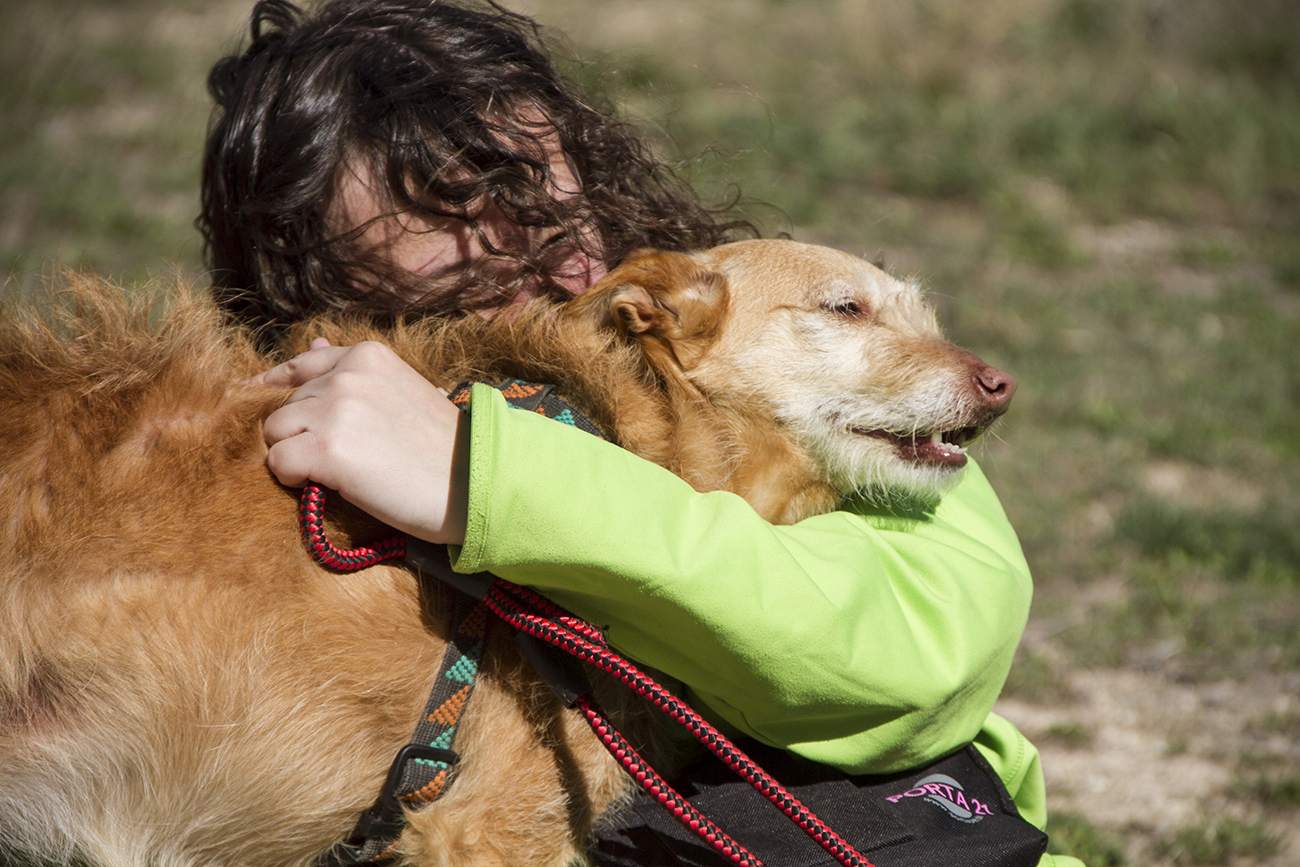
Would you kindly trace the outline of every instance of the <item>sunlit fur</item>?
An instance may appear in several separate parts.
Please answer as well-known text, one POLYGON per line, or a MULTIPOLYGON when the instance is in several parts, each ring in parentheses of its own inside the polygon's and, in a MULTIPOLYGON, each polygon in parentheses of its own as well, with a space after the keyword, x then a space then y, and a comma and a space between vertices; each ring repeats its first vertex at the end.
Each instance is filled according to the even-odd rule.
POLYGON ((904 492, 930 499, 958 481, 961 471, 907 460, 894 445, 853 431, 884 430, 906 436, 988 425, 1006 406, 992 407, 973 377, 986 366, 977 357, 946 342, 933 312, 915 283, 899 280, 857 257, 826 248, 788 242, 734 243, 703 255, 700 264, 723 273, 734 287, 745 286, 744 303, 733 304, 717 341, 691 376, 711 400, 754 404, 757 412, 770 413, 824 471, 826 483, 841 495, 857 489, 871 496, 904 492), (849 302, 857 306, 854 314, 835 311, 849 302))
MULTIPOLYGON (((239 384, 270 364, 198 294, 172 287, 161 315, 146 292, 135 301, 101 280, 75 276, 41 315, 9 305, 0 318, 0 840, 9 849, 60 863, 72 858, 110 867, 307 865, 345 835, 376 796, 392 757, 413 731, 445 647, 447 593, 388 565, 341 577, 315 566, 298 538, 295 491, 280 487, 266 469, 260 423, 286 393, 239 384)), ((839 433, 848 423, 930 424, 926 415, 960 414, 961 399, 909 392, 949 386, 933 320, 911 290, 844 254, 782 242, 752 242, 697 255, 640 255, 563 310, 536 304, 510 319, 427 322, 386 334, 338 321, 307 325, 297 339, 382 340, 444 386, 466 375, 515 375, 562 383, 572 399, 627 446, 705 488, 741 492, 770 520, 791 520, 833 507, 847 486, 890 479, 890 459, 839 433), (887 328, 825 321, 815 300, 826 286, 870 294, 887 328), (884 338, 886 349, 872 349, 867 334, 884 338)), ((459 776, 442 801, 413 813, 401 846, 407 863, 436 867, 520 864, 560 867, 576 858, 596 818, 627 793, 628 782, 576 714, 563 708, 525 667, 504 630, 491 631, 479 686, 458 734, 459 776)), ((329 530, 342 544, 386 531, 354 510, 334 506, 329 530)), ((647 747, 643 721, 633 715, 632 737, 647 747)))

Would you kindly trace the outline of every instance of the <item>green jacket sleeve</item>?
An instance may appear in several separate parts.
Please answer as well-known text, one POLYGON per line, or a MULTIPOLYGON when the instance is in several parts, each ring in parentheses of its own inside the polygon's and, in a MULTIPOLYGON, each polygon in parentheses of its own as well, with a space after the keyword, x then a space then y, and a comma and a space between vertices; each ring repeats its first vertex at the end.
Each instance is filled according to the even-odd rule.
POLYGON ((907 519, 872 513, 864 507, 817 516, 793 526, 771 526, 739 498, 726 492, 699 493, 665 470, 565 425, 512 409, 490 388, 476 386, 472 398, 469 522, 465 546, 452 554, 458 571, 487 571, 536 588, 582 617, 607 627, 612 646, 688 685, 700 711, 761 740, 852 772, 883 772, 916 766, 977 737, 998 695, 1027 617, 1032 585, 1016 536, 984 476, 975 465, 928 519, 907 519))
MULTIPOLYGON (((972 740, 1000 776, 1025 818, 1042 828, 1047 817, 1039 753, 1012 724, 991 712, 1027 618, 1032 583, 1020 546, 988 481, 973 461, 961 482, 928 518, 897 518, 860 505, 784 527, 768 525, 740 498, 724 492, 698 493, 669 472, 566 425, 508 407, 497 391, 476 385, 472 394, 469 521, 465 546, 452 552, 454 567, 463 572, 487 571, 540 590, 581 617, 605 626, 612 646, 688 685, 687 698, 703 714, 757 738, 851 772, 881 772, 914 767, 972 740)), ((1039 867, 1084 867, 1076 858, 1045 855, 1039 867)))

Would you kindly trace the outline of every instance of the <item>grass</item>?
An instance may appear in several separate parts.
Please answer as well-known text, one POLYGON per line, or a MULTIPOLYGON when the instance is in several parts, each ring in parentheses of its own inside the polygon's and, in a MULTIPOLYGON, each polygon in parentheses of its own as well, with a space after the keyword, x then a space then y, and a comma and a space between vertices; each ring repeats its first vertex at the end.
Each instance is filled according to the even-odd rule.
POLYGON ((1239 793, 1254 799, 1268 807, 1283 809, 1292 809, 1300 807, 1300 771, 1279 775, 1261 774, 1252 779, 1240 783, 1236 788, 1239 793))
POLYGON ((1266 829, 1261 822, 1248 823, 1233 819, 1225 819, 1217 821, 1206 821, 1181 829, 1157 846, 1158 853, 1180 867, 1187 865, 1227 865, 1238 863, 1238 859, 1259 859, 1269 857, 1284 850, 1280 838, 1266 829))
POLYGON ((1016 659, 1002 692, 1003 696, 1045 705, 1057 705, 1070 702, 1075 698, 1059 665, 1041 653, 1023 646, 1018 649, 1016 659))
POLYGON ((1121 598, 1107 607, 1092 611, 1060 635, 1075 665, 1083 667, 1166 664, 1167 672, 1195 682, 1224 677, 1242 677, 1255 670, 1292 671, 1300 662, 1300 608, 1293 597, 1272 587, 1238 586, 1218 580, 1182 558, 1172 558, 1164 564, 1140 563, 1133 566, 1134 574, 1121 598))
POLYGON ((0 212, 0 261, 10 276, 29 286, 38 274, 60 264, 111 272, 131 282, 168 269, 174 261, 197 273, 200 245, 190 222, 197 210, 198 159, 206 111, 202 98, 203 70, 222 47, 217 39, 196 52, 185 42, 189 28, 200 26, 208 12, 197 2, 168 4, 134 0, 99 5, 75 0, 6 3, 0 11, 0 212))
POLYGON ((1295 516, 1288 506, 1268 503, 1253 511, 1223 510, 1201 512, 1185 509, 1171 503, 1139 498, 1127 508, 1116 528, 1116 541, 1133 543, 1144 558, 1150 560, 1179 560, 1203 564, 1229 581, 1295 586, 1300 555, 1300 536, 1295 531, 1295 516))
MULTIPOLYGON (((953 338, 1016 375, 1021 387, 1008 420, 978 454, 1019 531, 1040 590, 1033 616, 1058 652, 1021 651, 1007 693, 1044 704, 1071 702, 1070 666, 1139 666, 1193 681, 1294 670, 1300 660, 1300 317, 1300 33, 1290 1, 1010 0, 977 4, 940 0, 866 4, 840 0, 648 0, 596 5, 589 0, 532 0, 524 7, 572 35, 568 73, 638 117, 662 126, 661 149, 714 201, 739 188, 767 228, 874 256, 926 281, 953 338), (1112 598, 1078 601, 1101 578, 1121 588, 1112 598)), ((96 268, 133 284, 178 265, 191 276, 201 272, 200 242, 192 227, 205 119, 204 73, 241 28, 252 0, 20 0, 0 5, 0 263, 16 286, 31 287, 57 263, 96 268)), ((1263 858, 1270 835, 1258 825, 1227 823, 1193 827, 1168 840, 1167 859, 1182 864, 1263 858)), ((1293 779, 1284 775, 1246 786, 1245 797, 1270 810, 1294 810, 1293 779)), ((1106 839, 1090 850, 1089 864, 1122 863, 1122 845, 1106 839)), ((1081 846, 1095 830, 1080 820, 1055 832, 1081 846)))
POLYGON ((1129 863, 1124 851, 1124 844, 1121 838, 1096 827, 1080 816, 1066 813, 1050 816, 1047 831, 1049 835, 1048 852, 1054 854, 1068 854, 1078 858, 1091 867, 1124 867, 1129 863))
POLYGON ((1300 712, 1273 712, 1261 719, 1250 721, 1247 726, 1248 731, 1267 734, 1276 733, 1300 737, 1300 712))
MULTIPOLYGON (((661 56, 621 58, 622 75, 595 80, 650 93, 644 101, 669 114, 673 131, 690 146, 702 143, 742 154, 748 185, 760 196, 787 208, 796 224, 822 223, 842 207, 846 191, 883 190, 924 198, 965 198, 988 205, 1004 197, 1018 197, 1025 178, 1050 178, 1090 213, 1106 220, 1138 212, 1183 217, 1203 215, 1199 193, 1210 193, 1231 208, 1261 196, 1290 201, 1292 222, 1298 181, 1296 98, 1283 72, 1265 72, 1244 62, 1253 43, 1211 3, 1190 4, 1177 22, 1161 25, 1158 3, 1068 0, 974 8, 951 2, 911 3, 888 9, 841 5, 817 16, 812 3, 750 4, 751 24, 736 22, 736 3, 720 4, 714 20, 726 17, 752 51, 692 53, 691 63, 666 64, 661 56), (713 96, 719 82, 743 86, 745 92, 720 101, 713 96)), ((1272 3, 1253 3, 1251 12, 1284 31, 1287 13, 1272 3)))
POLYGON ((1069 721, 1048 726, 1039 739, 1040 743, 1046 744, 1050 743, 1059 745, 1066 748, 1075 748, 1087 746, 1092 743, 1094 735, 1092 731, 1083 724, 1077 721, 1069 721))

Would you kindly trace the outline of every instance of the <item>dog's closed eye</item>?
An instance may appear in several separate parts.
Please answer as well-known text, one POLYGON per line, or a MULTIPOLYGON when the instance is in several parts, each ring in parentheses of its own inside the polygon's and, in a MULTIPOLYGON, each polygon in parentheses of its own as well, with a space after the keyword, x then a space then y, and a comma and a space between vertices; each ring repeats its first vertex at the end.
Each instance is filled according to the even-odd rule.
POLYGON ((855 319, 868 318, 871 314, 870 308, 866 305, 851 299, 843 299, 823 304, 823 309, 838 316, 855 319))

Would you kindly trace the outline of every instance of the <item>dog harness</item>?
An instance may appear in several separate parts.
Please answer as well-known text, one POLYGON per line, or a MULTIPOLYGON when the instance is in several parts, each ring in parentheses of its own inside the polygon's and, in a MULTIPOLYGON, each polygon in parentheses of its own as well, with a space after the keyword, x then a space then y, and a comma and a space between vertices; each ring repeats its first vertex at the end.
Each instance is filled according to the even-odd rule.
MULTIPOLYGON (((463 575, 452 570, 444 547, 401 536, 344 552, 332 547, 323 531, 324 492, 309 484, 300 503, 300 521, 305 542, 317 561, 345 572, 397 558, 459 590, 452 621, 452 637, 424 715, 411 741, 395 757, 378 800, 363 814, 350 837, 320 859, 320 867, 345 867, 393 859, 404 824, 402 806, 418 807, 436 800, 452 781, 458 756, 453 750, 455 731, 472 691, 489 611, 510 626, 526 660, 563 703, 579 710, 606 747, 644 790, 602 833, 593 857, 601 865, 685 864, 762 866, 763 862, 705 815, 705 811, 770 853, 771 836, 754 830, 772 826, 763 815, 766 801, 787 815, 796 834, 775 847, 774 867, 838 863, 844 867, 876 867, 861 851, 886 846, 892 856, 878 865, 929 865, 938 852, 947 852, 942 862, 957 867, 1033 867, 1046 846, 1046 836, 1021 818, 1001 782, 971 745, 915 772, 883 778, 846 778, 839 772, 756 743, 745 745, 786 768, 795 790, 847 820, 857 847, 834 831, 797 797, 675 695, 609 647, 601 630, 529 590, 486 573, 463 575), (582 661, 613 675, 681 725, 727 767, 711 773, 693 769, 679 784, 686 797, 661 777, 615 729, 595 699, 582 661), (862 794, 874 785, 887 803, 928 795, 952 805, 959 827, 981 832, 917 833, 881 821, 861 823, 862 794), (967 796, 961 781, 943 770, 965 775, 981 788, 967 796), (895 797, 884 791, 908 783, 895 797)), ((604 438, 597 426, 554 393, 554 387, 511 379, 496 386, 514 408, 537 412, 604 438)), ((470 383, 462 383, 449 397, 463 410, 468 410, 470 383)))
MULTIPOLYGON (((305 486, 299 507, 301 533, 313 557, 324 566, 342 572, 356 571, 392 559, 403 558, 422 573, 436 575, 456 591, 447 648, 424 712, 409 743, 394 757, 377 802, 365 811, 347 839, 330 850, 318 863, 323 867, 340 867, 386 861, 396 857, 396 844, 405 826, 403 807, 416 808, 439 799, 450 783, 460 756, 452 749, 460 720, 473 692, 485 641, 488 609, 478 598, 481 582, 467 581, 451 569, 444 548, 399 536, 389 537, 372 546, 341 550, 331 545, 324 531, 325 493, 319 485, 305 486)), ((514 408, 537 412, 604 438, 595 424, 553 394, 553 386, 506 380, 496 386, 514 408)), ((467 410, 472 383, 462 383, 448 396, 462 411, 467 410)), ((540 663, 535 650, 526 653, 534 668, 540 663)))
POLYGON ((438 675, 421 719, 409 743, 398 752, 391 765, 379 797, 362 815, 348 838, 335 846, 318 863, 323 867, 342 867, 390 860, 396 856, 396 844, 405 826, 403 807, 417 808, 437 800, 450 784, 459 756, 452 748, 460 719, 474 689, 485 638, 487 610, 465 594, 457 594, 451 621, 451 634, 438 675))

